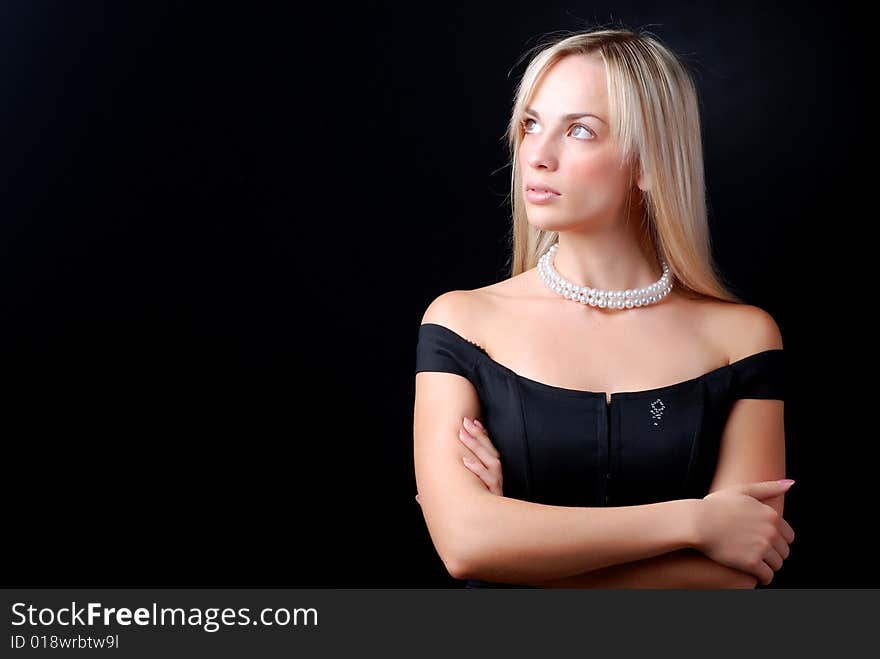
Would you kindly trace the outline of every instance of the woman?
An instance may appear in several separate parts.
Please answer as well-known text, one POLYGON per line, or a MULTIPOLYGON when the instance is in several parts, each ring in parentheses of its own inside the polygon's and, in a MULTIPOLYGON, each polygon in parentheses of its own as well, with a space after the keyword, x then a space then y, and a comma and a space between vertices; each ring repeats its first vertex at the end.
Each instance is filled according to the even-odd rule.
POLYGON ((775 321, 764 310, 740 302, 726 289, 713 264, 706 213, 698 102, 693 82, 680 61, 654 37, 626 30, 595 30, 566 37, 538 53, 528 65, 516 94, 508 135, 512 156, 513 249, 511 278, 480 289, 443 293, 428 306, 419 328, 414 423, 414 460, 419 499, 434 545, 453 578, 467 579, 469 587, 570 587, 749 588, 769 583, 788 555, 794 532, 782 516, 785 481, 782 339, 775 321))

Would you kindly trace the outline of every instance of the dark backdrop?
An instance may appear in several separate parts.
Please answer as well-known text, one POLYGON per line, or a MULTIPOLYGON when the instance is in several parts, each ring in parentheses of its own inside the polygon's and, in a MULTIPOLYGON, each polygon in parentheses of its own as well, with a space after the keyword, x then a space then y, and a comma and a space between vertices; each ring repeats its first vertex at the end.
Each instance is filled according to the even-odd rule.
POLYGON ((416 332, 425 307, 443 291, 481 287, 507 276, 508 170, 503 136, 523 53, 550 32, 615 21, 652 30, 690 63, 701 93, 711 228, 718 261, 744 300, 770 311, 781 327, 792 375, 786 403, 789 475, 798 481, 787 498, 786 516, 799 536, 774 587, 880 585, 862 529, 871 504, 872 439, 855 425, 856 385, 836 367, 869 356, 851 332, 852 258, 845 244, 860 213, 849 153, 861 145, 849 50, 865 39, 845 24, 842 7, 811 15, 795 3, 668 4, 659 12, 649 3, 473 3, 415 6, 405 2, 319 8, 151 2, 4 2, 0 11, 0 79, 3 85, 0 219, 4 465, 7 579, 17 586, 197 586, 376 587, 459 586, 443 571, 414 498, 412 415, 416 332))

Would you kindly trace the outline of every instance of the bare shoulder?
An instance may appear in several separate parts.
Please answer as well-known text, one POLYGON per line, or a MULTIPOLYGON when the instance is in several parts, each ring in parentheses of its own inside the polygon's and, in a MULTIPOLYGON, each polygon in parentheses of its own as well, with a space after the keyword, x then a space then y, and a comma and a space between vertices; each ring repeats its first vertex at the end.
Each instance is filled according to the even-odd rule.
POLYGON ((723 339, 724 344, 728 347, 729 361, 733 362, 753 354, 770 349, 783 349, 783 343, 780 329, 772 315, 760 307, 753 305, 714 300, 710 307, 710 317, 713 328, 723 339))
POLYGON ((427 323, 442 325, 464 337, 471 338, 478 335, 474 319, 480 317, 480 307, 484 302, 479 290, 455 290, 446 292, 438 296, 429 304, 422 317, 422 324, 427 323))
POLYGON ((430 303, 424 313, 422 319, 421 323, 434 323, 443 325, 447 325, 450 321, 456 323, 467 312, 465 308, 469 301, 470 297, 469 295, 470 291, 460 290, 453 290, 441 294, 430 303))
POLYGON ((432 301, 424 313, 421 323, 434 323, 447 327, 462 336, 481 346, 485 346, 484 329, 493 325, 493 319, 499 318, 499 313, 509 307, 508 302, 514 302, 521 297, 528 283, 525 276, 519 275, 483 287, 470 290, 453 290, 440 295, 432 301))

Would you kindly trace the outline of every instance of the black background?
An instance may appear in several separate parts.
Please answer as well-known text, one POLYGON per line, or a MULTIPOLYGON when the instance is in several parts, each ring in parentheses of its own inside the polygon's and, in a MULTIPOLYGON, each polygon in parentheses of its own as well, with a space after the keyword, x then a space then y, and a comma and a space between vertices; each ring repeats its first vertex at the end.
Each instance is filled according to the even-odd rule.
POLYGON ((865 143, 855 95, 855 49, 866 39, 842 5, 813 15, 799 5, 666 3, 662 12, 645 3, 505 3, 291 7, 153 2, 5 2, 0 9, 0 78, 3 82, 0 223, 4 464, 7 576, 16 586, 189 587, 456 587, 434 550, 414 495, 412 416, 416 332, 426 305, 443 291, 481 287, 508 276, 509 178, 503 135, 524 52, 552 33, 614 22, 653 31, 690 64, 701 96, 711 229, 717 259, 739 295, 771 313, 782 329, 790 372, 786 404, 788 475, 798 481, 786 498, 786 517, 799 536, 772 587, 876 587, 880 581, 865 534, 870 510, 874 439, 857 418, 861 388, 840 366, 864 367, 871 354, 857 336, 863 303, 851 248, 860 241, 864 189, 855 155, 865 143))

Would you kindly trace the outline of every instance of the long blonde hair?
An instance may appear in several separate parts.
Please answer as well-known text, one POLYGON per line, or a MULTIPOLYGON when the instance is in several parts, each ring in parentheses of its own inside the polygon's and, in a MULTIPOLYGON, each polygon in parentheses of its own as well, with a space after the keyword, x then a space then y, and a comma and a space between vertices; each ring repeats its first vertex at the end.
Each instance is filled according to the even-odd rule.
POLYGON ((635 163, 650 181, 650 189, 642 192, 642 246, 666 261, 677 287, 690 297, 707 296, 731 302, 742 302, 729 289, 713 258, 707 216, 699 107, 696 88, 686 67, 672 51, 649 33, 622 29, 597 29, 568 35, 549 45, 545 44, 529 63, 519 83, 506 136, 511 158, 511 202, 512 208, 511 277, 537 265, 539 258, 556 242, 558 233, 537 228, 527 222, 518 161, 518 150, 523 137, 522 118, 540 76, 567 55, 598 55, 604 62, 608 91, 611 138, 620 145, 621 165, 635 163))

